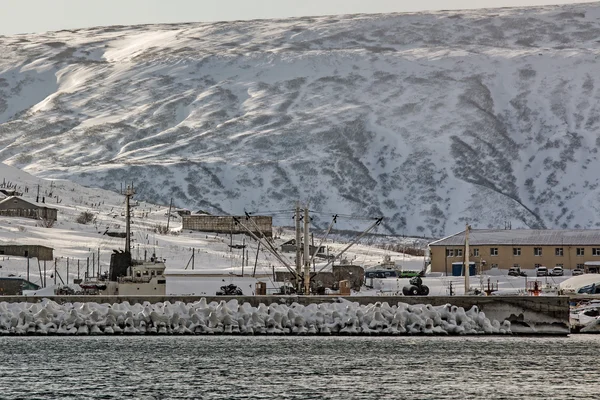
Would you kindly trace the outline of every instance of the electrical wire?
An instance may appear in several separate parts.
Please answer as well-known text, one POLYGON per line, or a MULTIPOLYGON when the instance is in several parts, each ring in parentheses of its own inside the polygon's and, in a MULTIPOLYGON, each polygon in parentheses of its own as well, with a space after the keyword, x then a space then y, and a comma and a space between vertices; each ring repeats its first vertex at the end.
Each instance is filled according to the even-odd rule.
POLYGON ((273 214, 290 213, 294 214, 294 209, 289 209, 287 210, 281 210, 261 211, 256 211, 248 212, 249 215, 262 214, 273 214))

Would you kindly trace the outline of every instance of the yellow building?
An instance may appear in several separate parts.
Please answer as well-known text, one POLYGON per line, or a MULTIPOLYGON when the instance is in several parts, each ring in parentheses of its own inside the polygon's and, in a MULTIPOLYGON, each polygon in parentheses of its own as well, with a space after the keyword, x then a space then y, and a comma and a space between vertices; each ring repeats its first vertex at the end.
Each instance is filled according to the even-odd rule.
MULTIPOLYGON (((497 268, 502 269, 508 269, 512 267, 519 267, 523 269, 533 269, 544 265, 549 269, 560 266, 567 270, 578 268, 584 269, 584 262, 600 261, 600 230, 534 230, 522 229, 512 230, 490 229, 472 229, 469 235, 470 261, 475 262, 477 273, 497 268)), ((453 235, 430 243, 431 267, 431 272, 442 272, 452 276, 452 263, 464 262, 465 231, 453 235)))

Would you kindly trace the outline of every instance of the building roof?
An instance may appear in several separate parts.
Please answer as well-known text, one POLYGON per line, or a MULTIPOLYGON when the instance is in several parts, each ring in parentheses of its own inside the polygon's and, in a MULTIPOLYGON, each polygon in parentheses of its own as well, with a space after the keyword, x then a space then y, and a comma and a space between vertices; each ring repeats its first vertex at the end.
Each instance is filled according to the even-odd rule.
POLYGON ((21 198, 22 197, 12 196, 4 199, 0 201, 0 208, 3 209, 19 208, 24 209, 39 209, 43 208, 57 210, 46 206, 45 203, 39 204, 32 203, 21 198))
MULTIPOLYGON (((569 246, 578 245, 596 245, 600 246, 600 230, 586 230, 578 229, 556 230, 541 230, 519 229, 512 230, 500 229, 472 229, 469 234, 469 246, 494 245, 538 245, 542 246, 549 245, 569 246)), ((430 243, 429 246, 464 246, 465 240, 465 232, 463 231, 447 237, 430 243)))
POLYGON ((32 286, 30 287, 35 287, 37 291, 37 289, 41 288, 41 286, 34 283, 22 277, 10 276, 6 276, 8 277, 0 277, 0 280, 4 281, 13 280, 21 281, 25 284, 28 284, 32 286))
POLYGON ((54 250, 54 248, 52 247, 42 245, 32 244, 23 244, 25 245, 20 244, 16 244, 0 242, 0 249, 4 249, 9 247, 24 248, 41 248, 45 249, 54 250))

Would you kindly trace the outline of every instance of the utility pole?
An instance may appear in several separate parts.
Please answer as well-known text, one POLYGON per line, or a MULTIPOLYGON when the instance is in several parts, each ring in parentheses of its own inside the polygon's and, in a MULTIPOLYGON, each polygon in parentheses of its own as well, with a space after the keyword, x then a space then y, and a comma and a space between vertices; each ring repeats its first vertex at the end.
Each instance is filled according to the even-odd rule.
POLYGON ((244 275, 245 257, 245 238, 243 238, 242 251, 242 259, 241 272, 242 278, 244 275))
POLYGON ((42 274, 41 265, 39 259, 37 261, 38 265, 38 269, 40 277, 40 286, 43 286, 43 278, 42 274))
POLYGON ((68 286, 69 282, 69 259, 67 256, 66 265, 66 283, 68 286))
POLYGON ((230 240, 229 251, 232 252, 233 246, 233 228, 234 220, 233 217, 231 221, 230 234, 230 240))
POLYGON ((310 295, 310 256, 309 225, 309 214, 308 205, 305 206, 304 213, 304 274, 304 295, 310 295))
POLYGON ((195 248, 193 248, 192 251, 192 270, 194 270, 195 256, 195 248))
POLYGON ((464 273, 465 279, 465 295, 467 295, 469 290, 470 284, 469 282, 470 270, 469 245, 469 232, 471 228, 467 223, 465 231, 465 275, 464 273))
POLYGON ((130 231, 130 199, 135 193, 134 189, 133 191, 133 186, 130 187, 128 186, 125 193, 126 199, 126 238, 125 251, 126 253, 130 253, 131 244, 130 231))
POLYGON ((295 220, 296 236, 295 240, 296 248, 296 264, 295 262, 296 270, 296 283, 297 293, 300 293, 301 289, 300 275, 301 273, 300 236, 300 206, 299 202, 296 202, 295 213, 295 220))
POLYGON ((253 272, 253 275, 251 276, 255 277, 256 270, 257 266, 257 263, 259 255, 260 246, 261 242, 258 242, 257 249, 257 251, 255 261, 253 272))
POLYGON ((168 215, 167 227, 166 228, 168 234, 169 228, 171 214, 171 211, 173 202, 173 198, 171 197, 169 208, 168 215))
POLYGON ((100 259, 100 246, 98 249, 97 261, 98 265, 98 278, 101 274, 100 259))

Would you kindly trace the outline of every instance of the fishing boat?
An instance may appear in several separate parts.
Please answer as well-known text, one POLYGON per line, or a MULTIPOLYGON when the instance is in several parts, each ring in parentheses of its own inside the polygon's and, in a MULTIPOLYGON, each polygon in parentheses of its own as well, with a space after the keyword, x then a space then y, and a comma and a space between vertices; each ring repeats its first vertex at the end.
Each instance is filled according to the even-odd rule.
POLYGON ((132 258, 130 240, 131 235, 130 228, 130 199, 135 193, 133 188, 128 187, 125 194, 126 198, 126 220, 125 251, 114 251, 111 255, 109 273, 96 277, 88 277, 79 284, 86 294, 130 296, 140 295, 166 295, 165 260, 152 255, 149 260, 137 260, 132 258))

